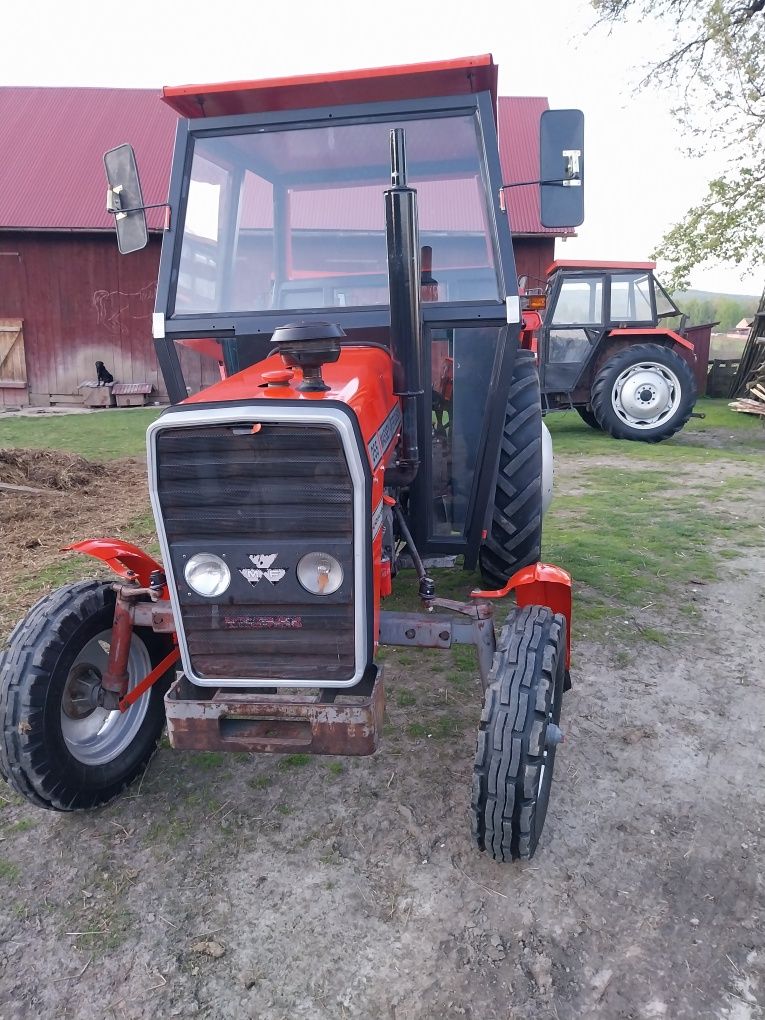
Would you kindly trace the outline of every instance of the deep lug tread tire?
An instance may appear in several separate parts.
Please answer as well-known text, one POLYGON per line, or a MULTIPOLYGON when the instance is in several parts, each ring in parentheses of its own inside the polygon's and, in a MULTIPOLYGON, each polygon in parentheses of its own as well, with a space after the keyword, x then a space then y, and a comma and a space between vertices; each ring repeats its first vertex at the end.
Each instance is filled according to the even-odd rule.
MULTIPOLYGON (((61 734, 60 717, 61 698, 72 661, 90 638, 111 626, 116 596, 110 584, 93 580, 70 584, 43 597, 15 627, 0 658, 0 772, 12 788, 36 806, 63 811, 93 808, 106 803, 122 792, 144 769, 155 751, 164 725, 164 695, 172 676, 172 670, 151 688, 148 708, 142 724, 129 746, 113 760, 98 766, 85 765, 70 754, 61 734)), ((137 629, 155 666, 171 649, 171 639, 146 629, 137 629)))
POLYGON ((488 584, 500 587, 519 569, 540 559, 541 551, 542 521, 542 416, 538 373, 531 351, 518 350, 505 415, 490 527, 479 553, 479 564, 482 576, 488 584))
POLYGON ((555 759, 555 747, 548 748, 545 760, 545 739, 549 720, 559 723, 565 673, 566 641, 566 619, 545 607, 531 606, 512 611, 501 633, 486 689, 477 742, 471 802, 473 837, 478 849, 487 851, 497 861, 529 859, 534 855, 546 816, 555 759), (540 786, 540 770, 544 760, 545 770, 540 786))
POLYGON ((590 405, 600 428, 614 438, 654 443, 670 438, 684 427, 690 419, 697 396, 697 389, 693 374, 685 360, 673 350, 658 344, 647 343, 631 346, 621 351, 608 360, 598 373, 592 385, 590 405), (632 427, 621 419, 613 408, 611 396, 614 385, 619 375, 632 365, 643 361, 652 361, 663 364, 675 374, 680 384, 681 395, 674 413, 656 429, 641 429, 632 427))

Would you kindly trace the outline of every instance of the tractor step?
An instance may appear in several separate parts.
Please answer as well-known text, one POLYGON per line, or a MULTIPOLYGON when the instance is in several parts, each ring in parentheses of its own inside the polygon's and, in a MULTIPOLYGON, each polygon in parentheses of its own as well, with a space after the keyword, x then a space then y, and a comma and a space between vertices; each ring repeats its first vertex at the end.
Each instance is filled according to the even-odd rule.
POLYGON ((341 689, 323 690, 318 694, 264 693, 258 690, 224 689, 212 690, 195 687, 183 676, 174 682, 165 697, 167 725, 171 746, 183 750, 212 750, 278 753, 300 752, 310 754, 363 756, 376 752, 382 729, 385 703, 382 670, 374 666, 375 673, 368 684, 363 681, 364 693, 353 694, 341 689))

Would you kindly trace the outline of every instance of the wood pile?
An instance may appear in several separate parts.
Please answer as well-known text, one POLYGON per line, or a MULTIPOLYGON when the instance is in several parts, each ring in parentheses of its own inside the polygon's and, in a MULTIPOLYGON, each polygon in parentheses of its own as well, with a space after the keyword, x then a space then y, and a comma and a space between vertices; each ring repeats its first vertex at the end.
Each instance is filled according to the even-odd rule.
POLYGON ((761 415, 765 414, 765 291, 764 289, 740 362, 739 367, 730 389, 730 396, 737 398, 729 406, 734 410, 761 415))
MULTIPOLYGON (((746 385, 747 396, 743 396, 729 404, 732 409, 745 413, 761 415, 765 422, 765 360, 754 371, 750 380, 746 385)), ((765 351, 765 338, 759 338, 760 343, 765 351)))

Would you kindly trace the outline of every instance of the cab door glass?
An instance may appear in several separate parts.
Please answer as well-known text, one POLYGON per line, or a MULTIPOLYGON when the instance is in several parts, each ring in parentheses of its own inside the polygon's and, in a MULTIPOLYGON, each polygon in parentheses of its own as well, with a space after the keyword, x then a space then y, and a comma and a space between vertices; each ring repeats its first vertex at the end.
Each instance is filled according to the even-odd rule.
POLYGON ((433 328, 430 333, 432 412, 431 525, 430 534, 435 537, 464 538, 468 507, 471 494, 494 362, 501 327, 469 327, 465 328, 433 328))
POLYGON ((552 318, 552 325, 600 325, 603 320, 603 278, 599 276, 564 279, 561 284, 552 318))

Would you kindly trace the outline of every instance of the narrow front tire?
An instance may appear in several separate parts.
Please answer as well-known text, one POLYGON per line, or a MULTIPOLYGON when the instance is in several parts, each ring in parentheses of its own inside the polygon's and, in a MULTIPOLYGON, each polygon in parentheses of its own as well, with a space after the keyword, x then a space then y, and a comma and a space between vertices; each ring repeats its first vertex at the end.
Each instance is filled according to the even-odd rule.
MULTIPOLYGON (((0 659, 0 770, 13 789, 37 806, 61 811, 94 808, 114 798, 142 773, 155 750, 164 725, 164 696, 172 675, 172 670, 123 713, 98 707, 94 695, 108 658, 116 595, 110 584, 99 581, 85 581, 65 586, 41 599, 15 628, 0 659)), ((170 638, 143 628, 134 629, 128 660, 129 688, 140 682, 172 649, 170 638)))
POLYGON ((485 695, 477 742, 472 793, 473 834, 476 845, 498 861, 529 859, 534 855, 546 819, 554 768, 565 679, 566 641, 566 619, 545 607, 532 606, 512 611, 500 635, 485 695))

